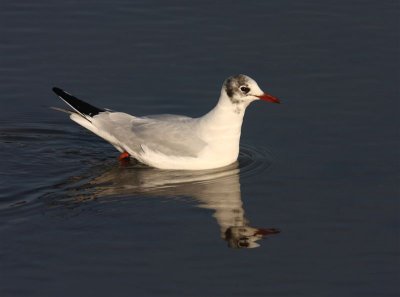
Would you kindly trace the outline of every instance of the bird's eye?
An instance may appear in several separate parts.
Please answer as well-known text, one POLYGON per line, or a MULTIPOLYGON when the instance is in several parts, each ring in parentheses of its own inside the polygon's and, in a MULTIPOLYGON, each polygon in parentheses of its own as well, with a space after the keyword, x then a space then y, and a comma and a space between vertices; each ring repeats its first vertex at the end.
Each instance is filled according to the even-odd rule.
POLYGON ((250 88, 243 86, 239 88, 241 89, 240 90, 245 94, 247 94, 250 90, 250 88))

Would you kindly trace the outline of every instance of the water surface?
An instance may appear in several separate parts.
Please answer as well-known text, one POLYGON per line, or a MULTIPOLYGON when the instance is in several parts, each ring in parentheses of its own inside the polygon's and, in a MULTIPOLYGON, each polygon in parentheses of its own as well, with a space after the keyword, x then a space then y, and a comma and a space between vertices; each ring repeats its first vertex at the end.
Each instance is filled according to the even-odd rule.
POLYGON ((189 4, 181 1, 62 1, 3 1, 0 5, 0 261, 0 296, 397 296, 399 271, 399 116, 398 4, 393 1, 346 1, 342 3, 321 1, 202 1, 189 4), (248 107, 242 131, 241 155, 237 163, 222 169, 202 172, 175 172, 152 169, 135 163, 121 164, 116 160, 118 153, 109 145, 70 121, 65 115, 48 108, 64 105, 51 91, 51 87, 58 86, 96 105, 138 115, 172 113, 200 116, 215 105, 224 78, 236 73, 245 73, 256 79, 262 88, 282 100, 281 106, 257 102, 248 107))

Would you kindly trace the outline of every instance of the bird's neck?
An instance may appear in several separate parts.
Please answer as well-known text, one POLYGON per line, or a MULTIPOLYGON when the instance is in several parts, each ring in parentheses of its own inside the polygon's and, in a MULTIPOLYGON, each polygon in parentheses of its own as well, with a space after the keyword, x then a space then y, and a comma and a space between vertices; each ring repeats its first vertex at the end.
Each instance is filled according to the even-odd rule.
POLYGON ((238 150, 242 123, 246 107, 242 104, 233 104, 230 99, 223 90, 216 106, 208 113, 201 118, 200 119, 201 130, 205 139, 209 141, 218 140, 225 142, 226 145, 237 146, 238 150))

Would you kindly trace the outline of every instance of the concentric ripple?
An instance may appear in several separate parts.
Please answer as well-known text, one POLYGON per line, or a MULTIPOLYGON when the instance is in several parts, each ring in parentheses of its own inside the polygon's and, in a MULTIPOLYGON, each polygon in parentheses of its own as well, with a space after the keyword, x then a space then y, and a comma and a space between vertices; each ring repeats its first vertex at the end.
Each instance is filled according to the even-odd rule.
POLYGON ((274 158, 271 152, 265 148, 256 148, 251 146, 245 145, 241 145, 240 150, 239 159, 240 177, 250 177, 263 171, 270 167, 274 159, 274 158))

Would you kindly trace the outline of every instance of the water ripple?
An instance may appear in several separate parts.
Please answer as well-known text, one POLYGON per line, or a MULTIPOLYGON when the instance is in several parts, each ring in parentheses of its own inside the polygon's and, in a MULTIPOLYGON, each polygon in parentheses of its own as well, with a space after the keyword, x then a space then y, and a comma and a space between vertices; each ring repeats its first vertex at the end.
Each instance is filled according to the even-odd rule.
POLYGON ((273 158, 269 150, 242 145, 238 162, 222 168, 198 171, 162 170, 151 168, 139 163, 132 161, 127 164, 120 164, 116 158, 117 154, 112 147, 91 135, 87 135, 76 127, 72 128, 68 125, 57 123, 51 125, 47 124, 32 124, 29 128, 23 127, 1 127, 0 132, 0 148, 4 153, 7 161, 0 174, 2 178, 0 202, 0 213, 11 215, 28 215, 44 205, 48 208, 54 208, 66 204, 70 206, 79 203, 105 197, 123 197, 135 195, 179 196, 183 188, 187 191, 189 187, 206 186, 213 183, 217 184, 223 179, 228 179, 240 173, 241 178, 251 177, 265 170, 270 166, 273 158))

